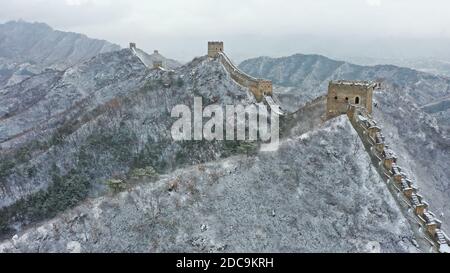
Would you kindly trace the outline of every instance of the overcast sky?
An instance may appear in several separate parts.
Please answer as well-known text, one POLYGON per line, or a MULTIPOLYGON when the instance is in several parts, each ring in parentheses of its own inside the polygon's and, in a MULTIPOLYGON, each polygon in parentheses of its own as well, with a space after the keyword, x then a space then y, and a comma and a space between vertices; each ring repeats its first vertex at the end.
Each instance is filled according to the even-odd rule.
POLYGON ((157 48, 164 54, 182 60, 188 60, 195 56, 205 54, 206 40, 225 40, 225 50, 239 59, 261 55, 277 56, 295 53, 317 53, 331 56, 376 57, 450 57, 450 0, 444 0, 221 0, 44 0, 0 0, 0 22, 21 19, 28 21, 44 22, 56 29, 84 33, 91 37, 105 39, 126 47, 129 41, 134 41, 147 52, 157 48))

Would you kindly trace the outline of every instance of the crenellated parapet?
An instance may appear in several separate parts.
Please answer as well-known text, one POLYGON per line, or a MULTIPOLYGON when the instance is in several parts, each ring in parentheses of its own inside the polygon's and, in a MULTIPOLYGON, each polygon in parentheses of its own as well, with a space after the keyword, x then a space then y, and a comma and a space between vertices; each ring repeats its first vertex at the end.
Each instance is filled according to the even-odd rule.
POLYGON ((398 159, 395 153, 389 146, 385 144, 385 139, 377 123, 365 107, 354 105, 348 107, 347 115, 362 141, 368 149, 369 155, 378 162, 378 170, 383 177, 385 177, 391 191, 394 195, 401 203, 406 204, 407 209, 412 212, 416 222, 426 237, 427 241, 438 251, 444 253, 450 253, 450 239, 441 228, 441 222, 429 208, 428 204, 418 192, 418 188, 398 164, 398 159))

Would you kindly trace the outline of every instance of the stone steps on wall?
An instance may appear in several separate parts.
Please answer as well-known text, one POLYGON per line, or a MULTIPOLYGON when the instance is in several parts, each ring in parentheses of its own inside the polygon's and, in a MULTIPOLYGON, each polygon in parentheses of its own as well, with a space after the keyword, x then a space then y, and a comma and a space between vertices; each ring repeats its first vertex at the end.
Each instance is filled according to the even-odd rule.
MULTIPOLYGON (((441 222, 428 208, 428 204, 424 201, 422 196, 417 193, 417 189, 412 182, 396 163, 396 159, 391 165, 382 164, 393 152, 386 144, 384 150, 381 154, 381 158, 376 157, 380 162, 378 170, 385 174, 388 181, 393 181, 395 177, 401 176, 401 180, 397 183, 401 189, 397 187, 394 182, 390 185, 397 189, 397 200, 406 202, 408 207, 415 208, 422 206, 421 210, 415 210, 414 214, 426 228, 422 229, 426 236, 425 236, 432 246, 437 248, 438 252, 450 253, 450 249, 449 240, 445 234, 440 228, 441 222), (419 213, 423 210, 423 214, 419 213), (389 170, 387 166, 391 168, 389 170)), ((362 141, 372 147, 371 149, 375 149, 375 144, 369 140, 369 136, 367 123, 371 122, 376 123, 370 114, 364 109, 358 109, 362 107, 351 106, 347 115, 362 141)), ((394 154, 392 156, 396 158, 394 154)))

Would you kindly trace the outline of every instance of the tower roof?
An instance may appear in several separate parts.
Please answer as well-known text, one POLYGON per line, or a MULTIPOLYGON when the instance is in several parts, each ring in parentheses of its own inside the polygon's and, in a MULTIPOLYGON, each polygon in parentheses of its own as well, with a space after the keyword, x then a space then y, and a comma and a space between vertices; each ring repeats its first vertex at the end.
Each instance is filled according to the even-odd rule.
POLYGON ((334 81, 330 81, 330 84, 339 85, 355 86, 359 86, 368 88, 372 88, 378 85, 375 83, 370 81, 366 81, 348 80, 336 80, 334 81))

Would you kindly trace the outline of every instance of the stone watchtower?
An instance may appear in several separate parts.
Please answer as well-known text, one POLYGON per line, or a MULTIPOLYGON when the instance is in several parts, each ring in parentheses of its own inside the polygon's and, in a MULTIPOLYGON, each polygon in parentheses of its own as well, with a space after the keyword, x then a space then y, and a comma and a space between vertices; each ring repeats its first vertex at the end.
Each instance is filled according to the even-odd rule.
POLYGON ((224 51, 224 43, 221 41, 209 41, 208 44, 208 57, 214 58, 217 57, 218 53, 224 51))
POLYGON ((130 42, 129 45, 130 49, 136 49, 136 43, 132 42, 130 42))
POLYGON ((161 60, 155 60, 152 62, 153 66, 154 69, 158 69, 163 68, 163 61, 161 60))
POLYGON ((261 95, 268 95, 268 96, 272 95, 273 85, 272 86, 272 81, 268 80, 260 79, 258 81, 258 90, 261 95))
POLYGON ((350 105, 354 105, 364 107, 368 113, 372 113, 372 103, 373 91, 379 84, 363 81, 330 81, 328 86, 327 105, 327 117, 333 117, 338 115, 347 113, 350 105))

